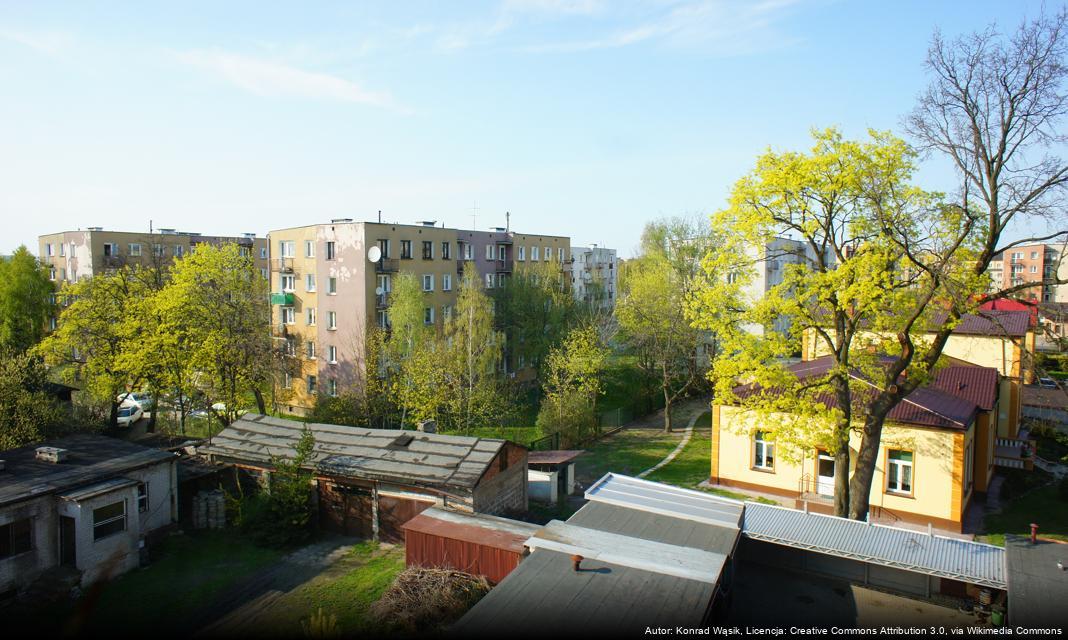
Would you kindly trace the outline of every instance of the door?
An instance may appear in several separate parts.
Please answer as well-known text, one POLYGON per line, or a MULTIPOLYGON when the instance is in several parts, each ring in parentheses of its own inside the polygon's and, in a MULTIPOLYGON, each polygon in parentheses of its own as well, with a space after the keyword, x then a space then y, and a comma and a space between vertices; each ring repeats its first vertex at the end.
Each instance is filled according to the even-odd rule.
POLYGON ((59 536, 60 544, 60 565, 76 567, 76 539, 75 518, 66 516, 60 516, 59 536))
POLYGON ((398 543, 404 543, 404 534, 403 525, 426 509, 435 505, 431 499, 427 501, 384 495, 379 494, 378 514, 379 518, 379 539, 385 542, 398 543))
POLYGON ((320 527, 324 530, 344 535, 371 538, 371 494, 369 489, 358 487, 321 482, 319 486, 319 513, 320 527))
POLYGON ((817 491, 820 496, 834 497, 835 479, 835 458, 825 451, 819 450, 817 453, 817 491))

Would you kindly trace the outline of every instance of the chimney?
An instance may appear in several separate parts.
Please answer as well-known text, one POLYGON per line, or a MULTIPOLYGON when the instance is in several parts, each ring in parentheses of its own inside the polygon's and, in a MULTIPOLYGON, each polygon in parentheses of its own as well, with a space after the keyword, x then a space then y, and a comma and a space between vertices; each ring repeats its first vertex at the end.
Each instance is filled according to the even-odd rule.
POLYGON ((573 571, 577 572, 581 570, 580 565, 583 559, 583 556, 576 554, 571 556, 573 571))
POLYGON ((431 434, 436 433, 436 421, 432 420, 425 420, 427 421, 422 421, 417 424, 417 429, 422 432, 431 434))
POLYGON ((1040 526, 1036 523, 1030 523, 1031 533, 1031 544, 1033 545, 1037 544, 1037 533, 1040 526))
POLYGON ((35 449, 35 458, 40 461, 51 462, 49 463, 57 464, 66 460, 68 456, 68 450, 59 448, 43 446, 35 449))

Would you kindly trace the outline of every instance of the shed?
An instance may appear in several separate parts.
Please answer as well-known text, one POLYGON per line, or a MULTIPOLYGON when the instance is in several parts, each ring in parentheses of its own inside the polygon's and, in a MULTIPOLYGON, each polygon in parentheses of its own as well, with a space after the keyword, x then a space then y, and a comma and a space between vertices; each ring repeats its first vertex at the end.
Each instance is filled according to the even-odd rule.
POLYGON ((504 440, 400 430, 368 429, 341 425, 302 422, 247 413, 197 450, 214 462, 228 462, 262 478, 270 474, 275 456, 292 458, 305 428, 314 436, 315 446, 305 468, 315 473, 320 527, 338 533, 397 542, 404 538, 402 525, 428 507, 437 506, 473 513, 502 514, 527 510, 526 447, 504 440))
POLYGON ((528 455, 528 489, 531 499, 555 504, 561 499, 575 492, 575 459, 585 451, 579 450, 550 450, 548 451, 531 451, 528 455))
POLYGON ((406 557, 407 566, 447 568, 485 577, 492 583, 498 583, 514 569, 526 554, 525 541, 539 530, 539 526, 523 522, 481 514, 465 514, 431 507, 404 524, 406 557))

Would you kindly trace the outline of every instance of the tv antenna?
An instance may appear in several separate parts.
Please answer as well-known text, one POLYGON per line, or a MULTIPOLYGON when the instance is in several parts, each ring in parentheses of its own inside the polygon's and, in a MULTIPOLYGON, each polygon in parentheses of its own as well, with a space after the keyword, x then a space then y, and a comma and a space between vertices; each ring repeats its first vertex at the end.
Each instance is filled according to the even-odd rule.
POLYGON ((477 201, 475 201, 471 209, 472 213, 472 223, 471 230, 477 229, 476 219, 479 208, 477 205, 477 201))

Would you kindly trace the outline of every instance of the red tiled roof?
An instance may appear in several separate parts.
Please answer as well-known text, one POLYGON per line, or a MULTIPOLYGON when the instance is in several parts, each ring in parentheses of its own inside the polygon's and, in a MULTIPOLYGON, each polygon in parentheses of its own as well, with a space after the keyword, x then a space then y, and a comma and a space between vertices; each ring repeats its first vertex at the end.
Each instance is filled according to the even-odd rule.
POLYGON ((931 386, 945 392, 971 401, 984 410, 992 410, 997 400, 998 390, 998 373, 996 369, 988 367, 968 366, 951 366, 938 371, 931 386))
MULTIPOLYGON (((981 310, 975 314, 969 314, 962 316, 961 321, 954 330, 955 334, 994 336, 999 337, 1018 337, 1023 336, 1030 330, 1032 313, 1027 311, 981 310)), ((939 326, 946 316, 942 316, 935 319, 934 326, 939 326)))

